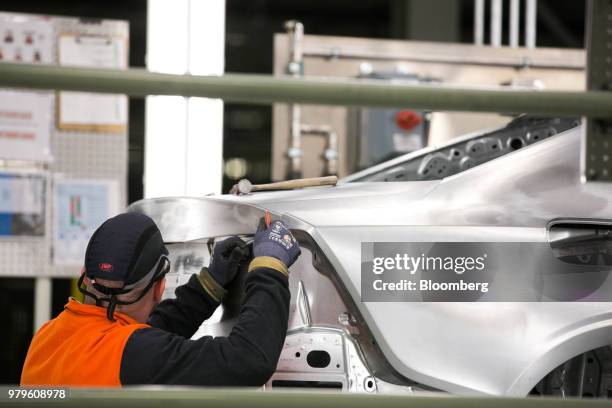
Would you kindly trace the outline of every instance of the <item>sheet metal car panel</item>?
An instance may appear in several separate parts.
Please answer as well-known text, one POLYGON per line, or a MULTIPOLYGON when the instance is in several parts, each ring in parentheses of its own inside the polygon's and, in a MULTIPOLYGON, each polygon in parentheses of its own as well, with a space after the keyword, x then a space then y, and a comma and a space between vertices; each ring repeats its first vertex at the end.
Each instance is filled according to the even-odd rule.
MULTIPOLYGON (((356 324, 339 323, 329 316, 315 323, 344 330, 346 340, 356 339, 355 346, 365 365, 364 371, 375 384, 371 390, 382 391, 414 386, 457 393, 482 393, 498 395, 526 395, 551 371, 574 356, 612 343, 612 303, 508 302, 503 303, 361 302, 360 283, 361 241, 384 242, 548 242, 550 223, 559 221, 606 223, 612 219, 611 191, 609 185, 596 183, 582 184, 579 178, 580 127, 574 129, 441 180, 398 182, 346 182, 334 187, 211 198, 146 200, 132 205, 131 210, 145 212, 158 221, 166 240, 176 242, 237 234, 252 234, 258 219, 266 208, 299 233, 300 242, 307 243, 307 254, 292 269, 292 310, 293 328, 309 327, 298 307, 303 295, 298 294, 302 282, 310 277, 308 292, 317 297, 317 302, 306 299, 306 309, 322 309, 326 300, 317 296, 317 276, 334 281, 340 300, 334 298, 334 290, 326 290, 329 302, 341 305, 333 310, 358 308, 353 312, 356 324), (391 375, 385 378, 366 355, 373 348, 379 351, 391 375), (318 250, 329 264, 327 269, 313 267, 318 250), (373 337, 355 335, 360 331, 373 337)), ((317 374, 308 372, 310 382, 317 374)))

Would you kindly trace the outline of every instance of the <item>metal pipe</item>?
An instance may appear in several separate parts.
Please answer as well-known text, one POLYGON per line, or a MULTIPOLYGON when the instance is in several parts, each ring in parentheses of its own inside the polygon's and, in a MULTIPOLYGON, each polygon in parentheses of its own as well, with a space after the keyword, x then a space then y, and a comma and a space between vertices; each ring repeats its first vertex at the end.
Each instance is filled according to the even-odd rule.
POLYGON ((565 51, 565 57, 571 52, 570 60, 563 60, 537 55, 528 51, 520 54, 509 56, 497 55, 493 56, 475 55, 467 47, 462 50, 463 44, 453 43, 459 53, 464 52, 464 54, 455 56, 451 55, 442 55, 431 49, 429 51, 413 50, 414 54, 401 54, 393 53, 386 55, 381 54, 375 49, 364 50, 348 49, 343 53, 341 48, 336 48, 335 52, 331 48, 307 49, 303 52, 305 57, 317 57, 327 59, 333 58, 349 60, 369 60, 397 62, 399 60, 408 62, 454 64, 461 65, 480 65, 519 68, 524 68, 526 59, 529 59, 529 66, 533 68, 568 70, 585 70, 584 52, 580 50, 565 51))
MULTIPOLYGON (((290 406, 294 408, 330 407, 347 408, 368 408, 373 406, 383 408, 432 408, 487 407, 494 406, 500 408, 548 408, 601 407, 603 402, 596 399, 526 398, 518 398, 482 396, 449 396, 443 393, 439 396, 404 394, 393 394, 389 395, 361 393, 285 391, 263 392, 256 389, 241 388, 222 389, 190 387, 150 386, 107 389, 99 388, 79 388, 65 389, 65 398, 38 398, 34 404, 38 407, 70 407, 105 408, 109 406, 120 408, 149 408, 153 406, 178 406, 185 408, 217 407, 222 408, 269 408, 290 406)), ((9 400, 10 390, 16 391, 16 386, 1 386, 0 391, 2 395, 2 404, 6 407, 21 407, 34 405, 31 400, 15 397, 9 400)))
POLYGON ((525 46, 528 48, 536 48, 537 23, 537 0, 526 0, 525 28, 525 46))
POLYGON ((330 126, 324 125, 314 126, 316 125, 307 125, 305 124, 301 126, 301 133, 303 134, 320 135, 326 138, 326 148, 323 154, 323 157, 326 163, 325 175, 336 175, 338 171, 338 139, 337 134, 330 126))
POLYGON ((502 44, 502 21, 503 17, 502 0, 491 0, 491 8, 490 35, 490 42, 492 46, 496 47, 500 47, 502 44))
POLYGON ((301 146, 301 106, 295 103, 289 105, 290 119, 290 140, 289 147, 287 151, 287 156, 290 161, 290 168, 286 179, 292 179, 301 178, 302 174, 302 158, 303 152, 301 146))
POLYGON ((47 276, 48 277, 38 277, 35 279, 34 302, 34 332, 36 332, 40 327, 51 319, 51 311, 52 285, 51 278, 47 276))
POLYGON ((437 111, 455 111, 525 113, 553 116, 585 116, 609 119, 612 115, 612 96, 610 92, 600 91, 548 91, 459 88, 437 85, 417 84, 409 85, 377 81, 301 78, 297 79, 262 75, 248 75, 228 74, 221 76, 197 76, 151 73, 141 69, 117 70, 0 63, 0 87, 66 90, 89 92, 120 93, 132 96, 159 95, 175 95, 219 98, 233 102, 263 104, 274 103, 299 103, 324 105, 396 107, 409 106, 414 109, 437 111))
POLYGON ((327 162, 327 175, 334 175, 338 174, 338 164, 339 148, 338 137, 337 133, 332 129, 328 135, 328 146, 323 155, 327 162))
MULTIPOLYGON (((290 117, 290 141, 287 155, 290 161, 290 168, 286 178, 291 179, 301 178, 302 174, 302 162, 301 135, 301 107, 296 103, 289 105, 290 117)), ((290 44, 290 49, 291 57, 287 67, 287 71, 293 78, 299 78, 303 76, 303 61, 302 44, 304 32, 303 24, 298 21, 292 20, 285 23, 285 27, 287 31, 290 44)))
POLYGON ((484 43, 484 0, 475 0, 474 11, 474 45, 483 45, 484 43))
POLYGON ((515 48, 519 46, 519 27, 520 5, 520 0, 511 0, 510 5, 510 15, 509 19, 510 35, 509 43, 510 47, 515 48))

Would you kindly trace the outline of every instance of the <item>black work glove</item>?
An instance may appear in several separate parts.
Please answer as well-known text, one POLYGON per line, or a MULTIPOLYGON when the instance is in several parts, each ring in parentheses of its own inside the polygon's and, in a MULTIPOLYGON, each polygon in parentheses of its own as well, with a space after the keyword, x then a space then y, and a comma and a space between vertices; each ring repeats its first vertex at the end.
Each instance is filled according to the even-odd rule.
POLYGON ((214 245, 213 252, 208 269, 209 273, 218 284, 224 287, 232 281, 239 271, 240 264, 248 255, 248 249, 245 243, 239 237, 233 236, 219 242, 214 245))
POLYGON ((272 257, 282 261, 288 269, 295 261, 301 253, 298 242, 293 236, 289 229, 280 221, 274 221, 269 228, 265 228, 265 224, 261 223, 254 238, 254 244, 253 251, 255 257, 266 256, 272 257))

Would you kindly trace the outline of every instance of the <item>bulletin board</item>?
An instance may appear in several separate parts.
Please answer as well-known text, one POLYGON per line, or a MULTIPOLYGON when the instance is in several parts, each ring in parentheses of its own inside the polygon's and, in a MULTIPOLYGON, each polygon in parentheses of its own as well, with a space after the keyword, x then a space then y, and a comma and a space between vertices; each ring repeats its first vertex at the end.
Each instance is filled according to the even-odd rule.
MULTIPOLYGON (((79 275, 86 241, 100 222, 125 208, 127 203, 128 141, 128 101, 126 95, 65 95, 53 92, 33 92, 11 89, 0 89, 0 195, 3 190, 13 200, 20 188, 41 188, 18 182, 18 175, 26 174, 34 185, 45 187, 37 208, 43 212, 38 217, 15 214, 16 224, 11 218, 11 233, 1 234, 8 229, 6 219, 15 205, 0 202, 0 276, 33 277, 43 276, 64 277, 75 277, 79 275), (22 109, 7 109, 3 119, 2 95, 9 100, 16 95, 23 98, 22 109), (83 103, 97 105, 103 112, 98 116, 89 114, 90 110, 74 106, 83 103), (72 221, 66 221, 66 201, 75 205, 72 221), (91 206, 92 200, 105 196, 105 206, 91 206), (24 219, 36 226, 29 231, 24 219), (10 137, 1 139, 3 128, 10 137), (12 184, 2 180, 2 174, 11 180, 12 184), (14 142, 12 149, 5 149, 9 142, 14 142), (31 101, 39 101, 38 108, 31 101)), ((21 62, 111 68, 128 68, 129 25, 126 21, 85 19, 0 12, 0 63, 17 63, 21 62), (109 41, 118 55, 114 58, 94 59, 92 54, 109 45, 109 41), (12 39, 8 42, 4 42, 8 33, 12 39)))

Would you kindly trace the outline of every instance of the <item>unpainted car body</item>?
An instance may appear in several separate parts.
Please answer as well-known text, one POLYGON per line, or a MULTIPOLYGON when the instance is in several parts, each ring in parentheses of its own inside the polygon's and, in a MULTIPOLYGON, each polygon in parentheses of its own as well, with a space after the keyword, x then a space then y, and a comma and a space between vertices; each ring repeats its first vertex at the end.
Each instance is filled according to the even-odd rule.
MULTIPOLYGON (((564 383, 553 390, 542 385, 548 375, 573 357, 612 344, 612 302, 540 302, 536 300, 519 302, 361 302, 360 285, 361 242, 540 242, 551 250, 551 226, 592 226, 605 228, 612 219, 612 190, 606 183, 582 183, 579 175, 580 127, 574 127, 509 154, 496 154, 495 159, 461 169, 443 178, 396 182, 385 179, 385 174, 397 174, 396 168, 456 147, 448 146, 397 159, 349 178, 337 186, 290 191, 198 198, 165 198, 145 200, 133 204, 129 210, 147 213, 157 222, 175 260, 175 274, 190 274, 206 263, 212 240, 238 234, 249 240, 265 210, 291 227, 303 248, 303 254, 291 269, 290 288, 292 293, 289 332, 276 373, 270 381, 268 387, 295 386, 336 388, 348 391, 379 392, 443 391, 457 393, 523 396, 538 390, 542 393, 564 393, 564 383)), ((224 306, 224 314, 214 323, 205 323, 200 334, 228 334, 240 300, 224 306)), ((601 361, 596 393, 609 388, 601 361)), ((533 268, 528 258, 516 261, 516 268, 533 268)), ((460 141, 466 144, 480 135, 473 135, 460 141)), ((607 278, 600 290, 611 289, 607 278)), ((420 171, 427 166, 411 166, 420 171)))

